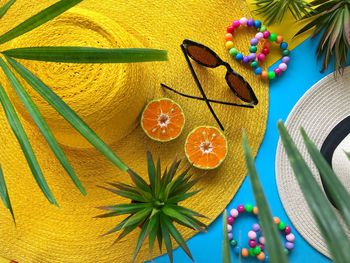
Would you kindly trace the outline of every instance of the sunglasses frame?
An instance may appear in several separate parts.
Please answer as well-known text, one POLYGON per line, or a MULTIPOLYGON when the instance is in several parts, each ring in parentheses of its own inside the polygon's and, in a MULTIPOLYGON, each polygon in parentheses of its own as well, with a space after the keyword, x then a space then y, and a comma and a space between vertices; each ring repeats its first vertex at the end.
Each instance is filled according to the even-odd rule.
MULTIPOLYGON (((234 71, 230 65, 226 62, 221 59, 218 55, 216 55, 218 54, 208 47, 200 43, 187 39, 185 39, 182 44, 181 47, 185 54, 185 56, 188 56, 199 64, 205 67, 212 68, 216 68, 220 66, 225 66, 227 70, 225 77, 225 79, 229 87, 234 94, 243 101, 251 104, 256 105, 258 104, 258 100, 253 90, 250 85, 241 75, 234 71), (218 63, 217 64, 213 66, 205 64, 198 60, 190 54, 187 49, 191 46, 194 46, 199 47, 205 50, 215 57, 218 63), (245 85, 252 98, 252 100, 250 101, 246 99, 239 95, 235 88, 229 80, 229 75, 231 74, 235 75, 234 76, 239 78, 245 85)), ((193 69, 193 74, 197 74, 194 71, 193 69)), ((197 77, 197 76, 195 78, 199 79, 197 77)))

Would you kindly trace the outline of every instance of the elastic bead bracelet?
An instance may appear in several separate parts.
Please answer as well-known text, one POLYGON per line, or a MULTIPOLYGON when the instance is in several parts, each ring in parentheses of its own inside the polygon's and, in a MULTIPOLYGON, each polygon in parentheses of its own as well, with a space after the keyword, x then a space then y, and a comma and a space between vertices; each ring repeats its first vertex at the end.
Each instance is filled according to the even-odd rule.
POLYGON ((249 19, 244 17, 239 20, 235 20, 227 29, 227 33, 225 37, 226 43, 226 47, 229 51, 229 54, 238 61, 240 61, 244 64, 250 63, 250 65, 253 69, 255 74, 260 76, 263 80, 269 79, 271 80, 276 78, 276 76, 280 76, 283 72, 287 70, 287 65, 290 60, 288 47, 288 43, 283 41, 283 37, 274 33, 270 33, 265 26, 263 26, 259 20, 249 19), (252 27, 256 28, 258 31, 254 37, 250 41, 250 46, 249 51, 251 52, 249 55, 245 56, 237 50, 234 46, 233 39, 233 35, 236 29, 242 25, 243 26, 252 27), (282 50, 282 62, 272 71, 263 71, 259 64, 264 62, 267 56, 270 52, 270 42, 275 42, 280 45, 280 49, 282 50), (261 53, 257 54, 257 46, 259 42, 264 39, 265 41, 261 53))

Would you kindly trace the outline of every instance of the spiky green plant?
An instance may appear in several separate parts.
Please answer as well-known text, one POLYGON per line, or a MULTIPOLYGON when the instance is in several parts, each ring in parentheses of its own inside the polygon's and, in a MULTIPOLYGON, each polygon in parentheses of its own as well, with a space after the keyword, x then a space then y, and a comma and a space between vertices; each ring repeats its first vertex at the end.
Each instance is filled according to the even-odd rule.
POLYGON ((306 1, 302 0, 256 0, 254 4, 258 7, 255 11, 257 14, 262 15, 265 19, 264 21, 266 25, 269 25, 282 22, 281 21, 288 10, 291 13, 295 19, 300 19, 303 15, 307 15, 310 7, 306 1))
MULTIPOLYGON (((88 141, 107 158, 122 171, 124 172, 129 168, 119 158, 73 110, 43 82, 14 58, 32 60, 53 62, 86 63, 120 63, 154 61, 162 61, 167 59, 167 52, 162 50, 129 48, 124 49, 102 48, 78 47, 42 47, 14 48, 10 50, 4 50, 0 53, 5 59, 0 58, 0 66, 15 92, 39 129, 54 154, 81 193, 85 195, 86 191, 74 171, 64 153, 37 107, 13 71, 14 70, 46 101, 88 141)), ((9 123, 19 143, 34 177, 45 196, 53 204, 58 204, 52 192, 45 179, 29 140, 12 103, 0 82, 0 101, 9 123)), ((81 0, 61 0, 52 5, 26 20, 4 34, 0 35, 0 45, 16 38, 40 26, 53 19, 72 7, 83 1, 81 0)), ((11 6, 15 4, 16 0, 10 0, 0 8, 0 18, 4 16, 11 6)), ((6 207, 12 211, 9 200, 7 190, 2 192, 2 198, 6 207)), ((0 185, 0 189, 7 189, 4 178, 1 176, 0 185)))
POLYGON ((327 69, 331 59, 334 55, 334 68, 336 73, 342 74, 347 61, 348 50, 350 45, 350 1, 346 0, 315 0, 310 3, 313 9, 310 13, 303 16, 302 19, 310 22, 295 34, 297 36, 313 28, 312 38, 318 35, 321 35, 316 51, 316 55, 318 58, 323 57, 323 62, 321 72, 327 69))
POLYGON ((206 225, 194 217, 205 217, 198 213, 178 204, 199 192, 199 190, 189 192, 198 181, 199 177, 194 179, 189 173, 191 167, 187 168, 176 177, 181 160, 174 160, 169 169, 166 168, 162 176, 160 160, 159 157, 156 166, 150 152, 147 153, 149 183, 129 168, 127 171, 132 179, 133 185, 121 183, 109 183, 113 188, 101 187, 117 195, 130 199, 130 203, 106 206, 98 208, 109 212, 96 217, 102 218, 127 215, 118 225, 106 233, 106 235, 122 230, 116 241, 117 242, 134 230, 140 228, 139 235, 134 252, 133 261, 135 260, 144 240, 149 236, 149 249, 151 258, 156 237, 161 251, 162 243, 164 242, 170 261, 173 262, 173 251, 172 238, 185 252, 189 258, 193 259, 184 239, 181 234, 177 229, 174 223, 199 231, 205 231, 206 225))

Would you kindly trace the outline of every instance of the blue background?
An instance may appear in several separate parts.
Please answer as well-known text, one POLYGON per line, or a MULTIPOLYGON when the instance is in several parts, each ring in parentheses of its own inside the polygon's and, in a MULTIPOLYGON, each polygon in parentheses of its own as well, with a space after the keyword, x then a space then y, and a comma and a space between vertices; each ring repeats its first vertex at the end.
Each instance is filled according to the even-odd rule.
MULTIPOLYGON (((318 39, 312 40, 308 39, 293 50, 291 55, 292 59, 286 74, 270 83, 270 106, 266 134, 258 154, 256 161, 257 167, 264 190, 274 216, 278 216, 290 226, 291 223, 286 214, 279 198, 275 177, 275 156, 278 139, 277 122, 281 119, 285 121, 293 107, 302 96, 311 86, 330 72, 320 73, 321 63, 316 63, 315 54, 316 46, 318 39)), ((196 262, 201 263, 211 263, 222 262, 222 253, 223 225, 222 216, 219 216, 209 227, 207 233, 196 235, 187 242, 196 262)), ((290 262, 322 263, 331 261, 325 257, 311 247, 297 232, 292 225, 293 233, 296 235, 296 245, 289 257, 290 262)), ((228 212, 233 208, 237 207, 238 204, 255 203, 250 183, 247 176, 243 184, 231 202, 227 207, 228 212)), ((242 245, 246 248, 248 239, 247 234, 256 219, 252 218, 243 218, 245 219, 236 221, 233 234, 236 239, 241 235, 242 245)), ((179 262, 184 263, 191 262, 181 249, 176 249, 174 253, 174 262, 179 262)), ((154 261, 157 263, 162 263, 169 262, 168 256, 165 254, 154 261)), ((243 259, 242 262, 260 262, 255 259, 243 259)), ((238 257, 232 252, 233 262, 238 262, 238 257)), ((275 68, 277 63, 271 67, 275 68)))

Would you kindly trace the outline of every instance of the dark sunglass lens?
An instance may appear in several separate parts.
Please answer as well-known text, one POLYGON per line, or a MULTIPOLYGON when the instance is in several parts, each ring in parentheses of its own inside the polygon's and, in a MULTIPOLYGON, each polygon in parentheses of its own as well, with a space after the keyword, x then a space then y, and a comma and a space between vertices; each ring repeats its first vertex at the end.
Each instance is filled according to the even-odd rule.
POLYGON ((186 47, 186 50, 188 54, 192 59, 201 64, 208 67, 215 67, 219 66, 220 62, 219 60, 211 51, 204 47, 200 46, 191 45, 186 47))
POLYGON ((227 82, 229 86, 233 89, 237 96, 243 100, 243 101, 254 104, 257 104, 258 102, 256 97, 248 82, 247 82, 241 77, 233 73, 228 73, 226 77, 227 82))

